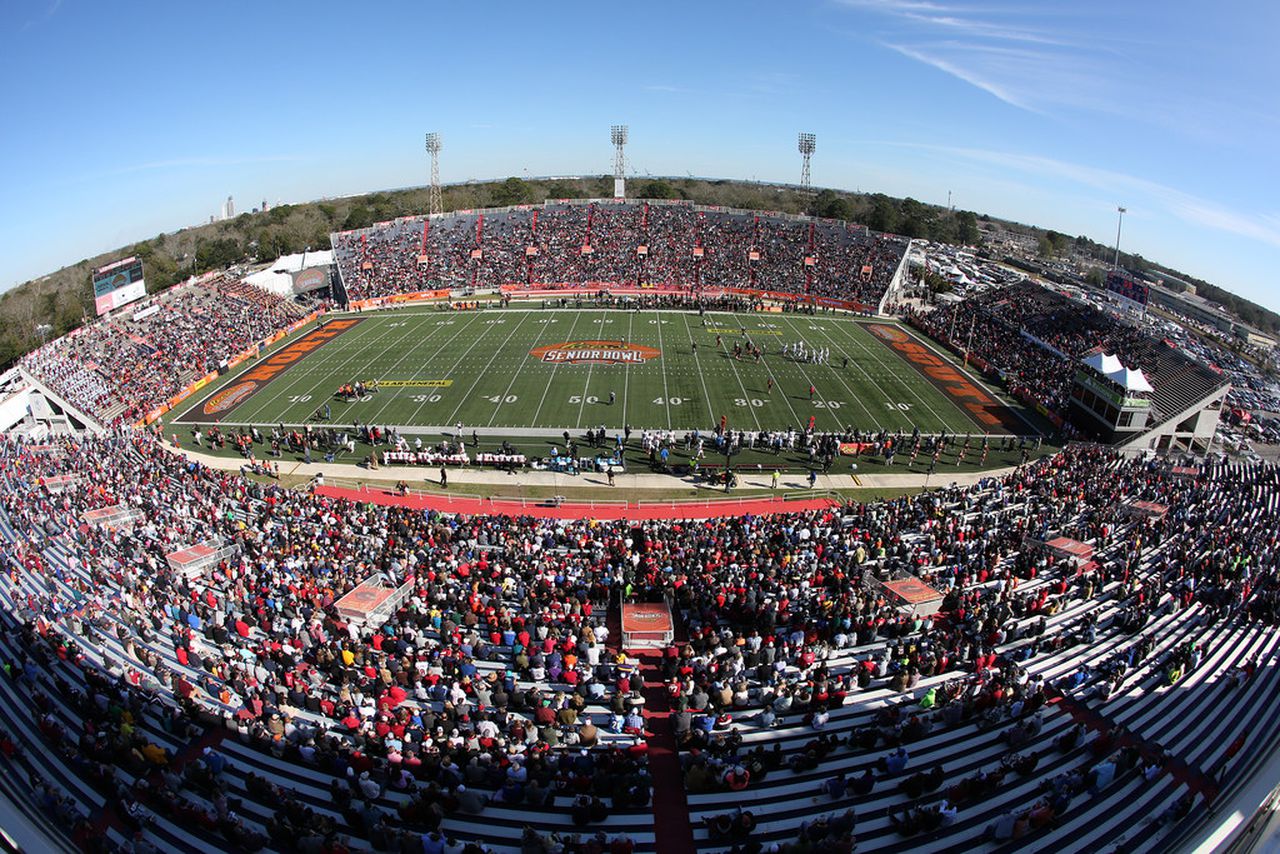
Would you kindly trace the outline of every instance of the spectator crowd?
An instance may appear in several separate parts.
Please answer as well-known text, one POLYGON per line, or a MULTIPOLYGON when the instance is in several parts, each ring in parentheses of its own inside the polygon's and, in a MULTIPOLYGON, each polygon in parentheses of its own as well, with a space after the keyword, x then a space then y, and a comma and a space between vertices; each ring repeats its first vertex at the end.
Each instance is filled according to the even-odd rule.
MULTIPOLYGON (((78 740, 51 718, 43 735, 57 750, 86 759, 107 784, 122 763, 134 778, 173 759, 138 742, 117 710, 157 701, 182 732, 203 715, 228 720, 242 739, 281 760, 330 774, 345 832, 383 841, 403 833, 447 833, 451 821, 501 805, 564 810, 581 829, 650 802, 642 676, 611 639, 606 608, 618 599, 671 601, 688 638, 665 649, 660 667, 689 793, 750 790, 771 774, 818 771, 836 755, 892 749, 873 769, 838 784, 843 793, 893 776, 908 793, 947 789, 946 803, 894 816, 903 834, 944 825, 1010 775, 1035 769, 1018 750, 1037 735, 1034 713, 1052 692, 1087 698, 1110 692, 1153 648, 1141 632, 1161 614, 1197 605, 1210 619, 1275 624, 1280 604, 1275 516, 1276 469, 1260 466, 1184 480, 1161 462, 1078 446, 976 485, 808 513, 618 524, 522 517, 468 517, 332 499, 205 468, 168 451, 149 432, 125 430, 41 447, 0 440, 6 596, 22 620, 21 641, 8 648, 5 669, 31 678, 58 660, 82 664, 89 689, 77 715, 106 742, 78 740), (934 729, 977 718, 1007 723, 1009 752, 1000 770, 962 781, 908 769, 909 745, 934 729), (1116 655, 1050 684, 1025 672, 1029 662, 1074 644, 1094 644, 1104 632, 1134 638, 1116 655), (364 623, 335 608, 340 598, 371 576, 409 592, 393 614, 364 623), (871 725, 837 736, 831 717, 862 692, 886 689, 911 700, 908 709, 887 706, 871 725), (884 592, 883 581, 910 575, 938 590, 943 602, 934 614, 906 614, 884 592), (1102 627, 1086 617, 1046 635, 1045 622, 1071 603, 1115 599, 1121 616, 1102 627), (741 734, 785 724, 809 727, 811 741, 785 757, 762 741, 745 745, 741 734), (215 562, 186 574, 166 559, 174 551, 214 540, 224 547, 215 562), (1037 544, 1058 535, 1093 543, 1099 557, 1086 568, 1037 544), (127 525, 94 526, 84 514, 121 506, 134 511, 127 525), (1168 507, 1157 517, 1127 516, 1125 506, 1140 499, 1168 507)), ((270 781, 254 780, 251 796, 280 804, 271 822, 260 830, 213 813, 207 820, 240 847, 294 847, 308 834, 306 811, 270 781)), ((216 758, 122 795, 121 807, 177 810, 184 786, 220 792, 216 758)), ((1059 787, 1042 805, 1058 814, 1110 769, 1059 787)), ((1195 648, 1181 647, 1163 665, 1174 682, 1200 661, 1195 648)), ((804 833, 848 840, 853 814, 804 833)))
POLYGON ((22 359, 25 368, 73 406, 107 426, 135 422, 174 396, 189 383, 218 368, 222 363, 303 317, 307 311, 298 304, 231 277, 215 274, 193 283, 177 286, 153 298, 146 306, 139 304, 45 344, 22 359), (151 305, 159 309, 140 317, 151 305))
MULTIPOLYGON (((1169 369, 1171 348, 1153 339, 1148 332, 1033 282, 1024 282, 990 289, 927 313, 911 315, 917 326, 1003 376, 1013 393, 1024 393, 1050 411, 1065 416, 1070 397, 1072 381, 1081 359, 1098 352, 1116 356, 1127 367, 1143 370, 1149 376, 1177 372, 1180 382, 1209 392, 1216 376, 1210 370, 1189 358, 1175 371, 1169 369)), ((1156 384, 1157 398, 1167 390, 1156 384)))
POLYGON ((453 213, 432 219, 412 217, 333 235, 335 255, 349 299, 355 300, 443 288, 521 286, 538 288, 600 286, 665 287, 700 291, 737 288, 853 301, 873 309, 879 305, 905 255, 907 240, 847 223, 725 209, 705 209, 682 203, 606 202, 583 204, 554 203, 488 211, 453 213))

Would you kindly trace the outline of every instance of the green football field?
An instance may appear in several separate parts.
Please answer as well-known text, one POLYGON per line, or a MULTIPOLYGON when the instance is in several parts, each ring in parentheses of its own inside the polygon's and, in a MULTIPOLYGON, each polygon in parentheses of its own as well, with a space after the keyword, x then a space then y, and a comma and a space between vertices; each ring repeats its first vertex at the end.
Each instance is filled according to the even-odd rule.
MULTIPOLYGON (((979 424, 946 383, 929 377, 855 318, 828 315, 695 313, 519 308, 456 312, 408 307, 397 311, 331 315, 323 330, 305 329, 193 396, 166 420, 187 423, 243 425, 323 423, 315 414, 327 405, 332 424, 365 423, 408 428, 410 432, 451 431, 460 421, 466 430, 583 430, 591 427, 709 429, 726 417, 731 428, 749 430, 805 427, 812 416, 818 430, 878 428, 969 433, 1032 432, 1007 410, 1002 412, 1007 428, 979 424), (815 364, 781 355, 784 343, 830 350, 828 364, 815 364), (348 403, 334 395, 342 384, 357 381, 378 384, 378 390, 348 403), (732 357, 732 347, 748 340, 766 352, 760 360, 732 357)), ((957 371, 956 361, 912 333, 905 334, 957 371)))

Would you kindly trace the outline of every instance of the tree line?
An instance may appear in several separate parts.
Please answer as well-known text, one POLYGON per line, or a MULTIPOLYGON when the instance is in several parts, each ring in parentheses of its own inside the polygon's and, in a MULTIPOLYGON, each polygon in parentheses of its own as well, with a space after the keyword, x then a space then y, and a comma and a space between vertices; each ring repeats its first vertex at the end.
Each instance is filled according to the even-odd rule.
MULTIPOLYGON (((6 367, 41 342, 40 326, 48 325, 50 338, 62 335, 94 317, 91 270, 111 261, 135 254, 143 260, 148 292, 159 292, 195 274, 242 264, 266 263, 286 254, 330 248, 330 234, 428 210, 428 188, 420 187, 275 207, 165 234, 80 262, 0 294, 0 366, 6 367)), ((681 199, 703 204, 824 217, 866 225, 869 229, 940 242, 970 245, 980 244, 979 216, 970 211, 956 211, 912 199, 823 189, 813 194, 795 186, 739 181, 686 178, 631 179, 628 195, 639 198, 681 199)), ((578 178, 528 180, 514 177, 499 181, 454 185, 442 188, 442 202, 446 211, 532 203, 564 198, 604 198, 612 196, 612 176, 589 176, 578 178)), ((1122 254, 1122 263, 1135 272, 1171 273, 1194 283, 1203 296, 1221 302, 1249 323, 1280 330, 1280 316, 1209 284, 1163 268, 1136 255, 1122 254)), ((1077 248, 1100 256, 1107 249, 1084 238, 1074 238, 1077 248)), ((1045 232, 1054 251, 1066 236, 1045 232)))

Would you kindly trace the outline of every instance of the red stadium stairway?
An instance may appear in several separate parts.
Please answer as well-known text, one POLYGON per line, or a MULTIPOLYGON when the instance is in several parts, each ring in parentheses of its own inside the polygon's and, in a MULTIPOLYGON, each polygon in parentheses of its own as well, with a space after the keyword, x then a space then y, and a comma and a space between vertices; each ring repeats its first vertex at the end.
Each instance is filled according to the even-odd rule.
MULTIPOLYGON (((680 760, 671 714, 670 698, 662 671, 663 651, 659 649, 623 649, 621 606, 616 603, 608 609, 607 618, 612 650, 624 652, 638 661, 643 694, 647 753, 652 790, 652 804, 656 851, 664 853, 693 854, 696 850, 680 760)), ((673 614, 674 641, 678 644, 687 641, 687 633, 677 614, 673 614)))
POLYGON ((639 654, 644 695, 649 767, 653 792, 652 801, 656 850, 665 854, 691 854, 696 850, 681 766, 671 716, 671 709, 666 684, 661 671, 661 651, 647 650, 639 654))
MULTIPOLYGON (((1134 746, 1148 761, 1162 754, 1159 745, 1147 741, 1103 714, 1064 694, 1058 694, 1050 698, 1049 703, 1060 705, 1077 722, 1097 733, 1116 733, 1115 747, 1134 746)), ((1201 770, 1188 764, 1178 756, 1164 755, 1164 767, 1173 779, 1199 794, 1209 803, 1216 799, 1218 792, 1218 784, 1212 777, 1201 770)))

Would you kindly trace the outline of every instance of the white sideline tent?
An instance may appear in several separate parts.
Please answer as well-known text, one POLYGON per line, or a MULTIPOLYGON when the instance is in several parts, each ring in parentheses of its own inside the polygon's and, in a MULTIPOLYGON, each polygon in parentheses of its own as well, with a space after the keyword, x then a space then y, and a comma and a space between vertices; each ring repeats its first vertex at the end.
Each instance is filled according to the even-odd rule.
POLYGON ((333 263, 333 250, 321 250, 282 256, 265 269, 245 277, 245 282, 280 296, 288 297, 294 294, 294 276, 305 269, 330 267, 333 263))
POLYGON ((1087 366, 1106 376, 1108 376, 1124 368, 1118 357, 1109 354, 1105 354, 1099 351, 1086 358, 1084 362, 1087 366))
POLYGON ((1142 371, 1125 367, 1118 371, 1110 373, 1108 377, 1128 391, 1141 392, 1153 392, 1153 388, 1142 371))

